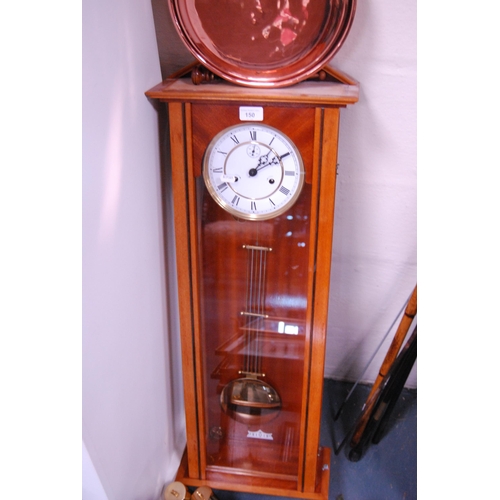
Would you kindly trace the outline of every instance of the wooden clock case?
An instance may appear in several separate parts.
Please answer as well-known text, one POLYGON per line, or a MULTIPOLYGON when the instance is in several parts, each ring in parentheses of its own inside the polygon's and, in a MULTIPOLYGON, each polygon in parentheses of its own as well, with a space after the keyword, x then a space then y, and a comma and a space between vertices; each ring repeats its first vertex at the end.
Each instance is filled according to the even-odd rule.
POLYGON ((207 485, 212 488, 306 499, 328 499, 330 449, 320 448, 320 429, 335 195, 340 109, 358 101, 358 83, 346 74, 329 67, 324 68, 320 79, 304 81, 291 87, 271 89, 244 88, 221 80, 210 84, 194 85, 189 76, 194 67, 188 67, 145 93, 150 99, 167 104, 172 176, 179 304, 187 441, 186 449, 176 480, 193 487, 207 485), (241 122, 241 106, 263 108, 263 124, 277 128, 288 136, 298 148, 304 162, 305 178, 303 192, 291 211, 269 221, 239 221, 216 205, 207 194, 203 185, 202 166, 203 156, 212 138, 223 129, 241 122), (225 281, 226 275, 233 276, 246 265, 245 242, 254 246, 257 232, 259 244, 269 245, 265 302, 266 316, 258 330, 264 350, 262 371, 268 373, 263 379, 278 388, 283 404, 276 416, 233 414, 222 407, 220 396, 223 386, 243 375, 237 371, 249 339, 240 342, 238 332, 249 330, 241 321, 238 300, 243 284, 237 279, 225 281), (293 321, 294 335, 282 336, 285 321, 293 321))

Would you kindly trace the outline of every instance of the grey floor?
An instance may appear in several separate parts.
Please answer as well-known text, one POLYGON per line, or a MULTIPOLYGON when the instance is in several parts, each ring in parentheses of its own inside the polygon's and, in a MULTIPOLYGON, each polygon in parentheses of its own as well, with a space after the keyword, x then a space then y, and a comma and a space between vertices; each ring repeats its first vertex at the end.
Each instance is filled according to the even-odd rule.
MULTIPOLYGON (((321 429, 321 444, 332 449, 329 495, 329 500, 412 500, 417 498, 417 391, 404 389, 400 396, 388 422, 384 435, 378 444, 369 444, 358 461, 350 461, 348 455, 351 450, 345 438, 348 434, 370 390, 369 386, 359 385, 355 388, 336 421, 332 420, 354 385, 325 378, 323 410, 321 429)), ((213 492, 219 500, 275 500, 279 497, 258 495, 217 490, 213 492)))

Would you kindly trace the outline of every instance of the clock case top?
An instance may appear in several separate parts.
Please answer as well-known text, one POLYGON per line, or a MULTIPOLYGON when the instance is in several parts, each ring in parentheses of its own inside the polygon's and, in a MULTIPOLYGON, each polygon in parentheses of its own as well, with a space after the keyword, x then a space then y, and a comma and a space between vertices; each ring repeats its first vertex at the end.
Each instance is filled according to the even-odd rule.
POLYGON ((215 78, 208 84, 193 85, 194 76, 201 66, 198 62, 194 62, 183 68, 146 92, 148 98, 165 102, 181 102, 214 101, 235 102, 243 105, 247 103, 270 103, 283 104, 344 107, 357 102, 359 98, 359 83, 349 75, 330 65, 325 66, 309 79, 288 87, 272 89, 243 87, 224 80, 215 78))
POLYGON ((190 79, 192 65, 146 92, 148 98, 168 103, 168 111, 174 209, 183 373, 186 414, 187 448, 176 479, 192 487, 208 485, 213 488, 308 499, 328 499, 330 450, 320 448, 320 427, 332 241, 340 108, 358 101, 358 83, 349 76, 333 68, 324 68, 327 79, 303 82, 291 87, 273 90, 244 88, 222 81, 204 85, 193 85, 190 79), (301 353, 304 372, 300 375, 297 412, 300 418, 300 436, 297 453, 297 472, 293 474, 268 473, 212 466, 207 448, 210 431, 207 416, 207 402, 204 392, 209 376, 204 367, 203 310, 203 271, 199 263, 204 247, 200 241, 199 202, 199 180, 202 176, 203 154, 212 137, 220 130, 240 122, 238 113, 239 105, 260 106, 264 108, 264 123, 282 130, 295 142, 304 160, 309 195, 310 229, 307 258, 308 274, 304 281, 306 290, 304 298, 308 305, 304 318, 304 340, 301 353))

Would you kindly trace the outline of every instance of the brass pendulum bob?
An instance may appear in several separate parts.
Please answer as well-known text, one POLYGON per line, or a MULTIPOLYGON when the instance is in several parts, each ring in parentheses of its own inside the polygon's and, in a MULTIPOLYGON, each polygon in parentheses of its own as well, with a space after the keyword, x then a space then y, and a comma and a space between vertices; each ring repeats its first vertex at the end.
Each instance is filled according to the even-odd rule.
POLYGON ((243 248, 248 251, 247 288, 246 310, 241 312, 241 316, 245 317, 247 321, 246 328, 247 332, 245 369, 239 373, 246 376, 229 382, 223 389, 220 396, 220 403, 223 411, 236 420, 249 425, 253 424, 257 425, 272 420, 278 413, 282 404, 278 392, 268 383, 260 379, 266 375, 261 372, 261 352, 262 346, 261 333, 259 327, 267 316, 264 312, 265 286, 267 255, 272 249, 268 247, 249 245, 244 245, 243 248))

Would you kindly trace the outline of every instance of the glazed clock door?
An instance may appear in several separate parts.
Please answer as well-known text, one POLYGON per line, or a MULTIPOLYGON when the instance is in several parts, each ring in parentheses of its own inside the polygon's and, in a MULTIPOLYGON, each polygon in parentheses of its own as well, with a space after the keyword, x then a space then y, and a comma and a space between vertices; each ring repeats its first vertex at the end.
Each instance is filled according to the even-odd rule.
POLYGON ((304 458, 304 430, 307 400, 305 382, 308 371, 311 336, 311 296, 315 250, 316 213, 314 205, 317 195, 313 182, 313 146, 315 142, 315 108, 265 107, 263 123, 240 123, 237 105, 220 105, 192 104, 191 109, 193 144, 192 156, 196 191, 198 270, 200 372, 199 383, 202 388, 200 407, 202 458, 207 473, 243 475, 297 482, 304 458), (263 187, 255 190, 250 184, 259 177, 263 187), (241 167, 237 172, 234 157, 241 167), (273 210, 278 201, 281 209, 273 210), (233 163, 228 159, 233 151, 233 163))

